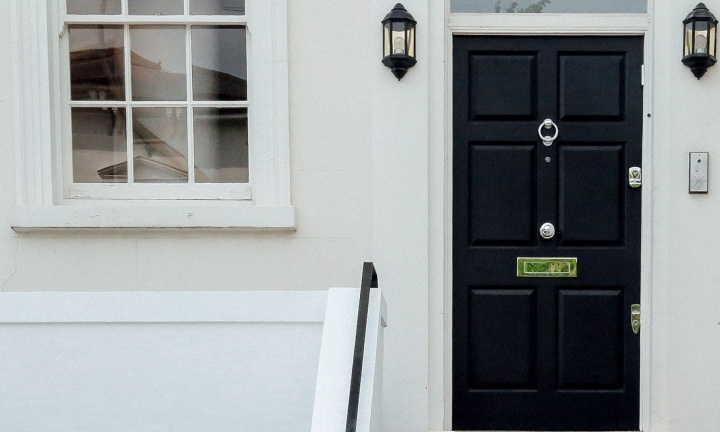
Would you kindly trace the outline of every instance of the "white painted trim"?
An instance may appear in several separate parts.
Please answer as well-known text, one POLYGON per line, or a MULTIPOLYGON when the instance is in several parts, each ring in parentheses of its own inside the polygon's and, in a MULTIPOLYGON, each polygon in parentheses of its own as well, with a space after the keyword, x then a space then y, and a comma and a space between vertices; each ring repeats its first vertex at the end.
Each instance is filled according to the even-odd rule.
MULTIPOLYGON (((132 215, 118 205, 102 209, 108 202, 87 203, 84 214, 81 208, 68 209, 74 199, 64 199, 62 143, 59 52, 63 33, 58 26, 61 9, 55 1, 39 0, 13 0, 11 4, 14 92, 17 198, 12 218, 14 229, 21 230, 56 228, 135 228, 139 227, 202 228, 242 227, 251 228, 295 228, 295 220, 290 197, 290 170, 287 47, 287 0, 251 1, 248 5, 248 37, 250 49, 248 56, 248 76, 252 83, 248 96, 250 123, 250 182, 252 197, 245 191, 240 196, 233 194, 224 197, 239 201, 228 201, 228 210, 212 216, 209 211, 200 211, 205 202, 196 202, 192 208, 196 214, 207 213, 205 217, 169 216, 160 211, 141 210, 132 215), (119 212, 122 218, 112 217, 119 212), (250 198, 253 205, 245 205, 250 198), (258 27, 264 31, 252 31, 258 27)), ((190 207, 182 207, 181 213, 190 207)))
POLYGON ((541 14, 448 14, 447 25, 454 34, 491 34, 512 35, 517 34, 540 35, 587 35, 592 34, 605 35, 634 34, 645 33, 650 25, 650 18, 648 14, 541 14))
POLYGON ((307 291, 303 292, 279 291, 191 292, 136 292, 14 292, 0 293, 0 324, 59 323, 164 323, 189 322, 297 322, 320 323, 324 321, 328 293, 324 291, 307 291))
MULTIPOLYGON (((250 184, 244 183, 205 183, 183 184, 141 184, 141 190, 137 189, 138 184, 114 183, 94 183, 80 184, 74 183, 69 186, 68 196, 69 200, 96 200, 100 199, 119 200, 168 200, 168 196, 175 200, 250 200, 252 196, 252 188, 250 184)), ((189 152, 188 165, 193 166, 191 158, 192 153, 189 152)), ((192 175, 194 170, 189 170, 188 175, 192 175)))
POLYGON ((48 12, 46 0, 16 0, 11 3, 12 22, 12 49, 14 81, 13 89, 15 122, 17 202, 22 205, 41 205, 52 201, 52 188, 50 162, 52 146, 51 132, 49 55, 47 35, 48 12))
POLYGON ((213 229, 222 228, 245 229, 293 229, 296 223, 294 207, 270 207, 227 205, 197 205, 178 205, 172 201, 141 206, 128 205, 84 206, 79 205, 55 206, 26 206, 16 207, 11 210, 10 219, 11 226, 15 231, 22 232, 40 230, 77 229, 90 228, 94 229, 123 228, 133 229, 196 228, 213 229))
MULTIPOLYGON (((446 0, 443 61, 445 81, 443 85, 445 94, 444 103, 431 105, 431 117, 442 116, 445 120, 444 130, 443 189, 442 202, 431 193, 431 209, 441 204, 444 211, 441 226, 445 233, 443 248, 430 248, 436 255, 430 257, 431 273, 440 272, 443 276, 444 321, 443 336, 444 355, 443 359, 444 377, 443 388, 444 414, 443 425, 446 430, 450 430, 452 413, 452 145, 453 141, 452 118, 452 35, 566 35, 570 36, 589 35, 645 35, 645 64, 652 65, 652 24, 649 14, 451 14, 446 0)), ((652 303, 652 191, 652 172, 648 172, 648 176, 644 176, 641 244, 641 301, 643 305, 643 330, 641 334, 640 386, 640 429, 646 431, 650 429, 651 397, 651 339, 652 327, 650 307, 652 303)), ((643 164, 646 171, 652 171, 652 121, 644 115, 643 138, 643 164)), ((652 68, 646 68, 645 85, 643 89, 644 113, 651 113, 652 102, 653 74, 652 68)), ((439 223, 430 227, 430 231, 441 228, 439 223)), ((438 297, 431 292, 434 285, 430 284, 430 298, 438 297)), ((440 41, 431 40, 429 45, 434 46, 440 41)), ((431 184, 439 180, 430 176, 431 184)), ((431 93, 435 84, 431 81, 431 93)), ((435 365, 431 357, 431 368, 435 365)), ((441 59, 430 59, 437 62, 441 59)))
POLYGON ((116 23, 121 24, 157 24, 170 25, 174 24, 179 25, 191 24, 195 25, 242 24, 248 21, 246 16, 242 15, 217 15, 213 16, 197 15, 165 15, 159 16, 155 15, 151 16, 135 15, 66 15, 65 21, 69 24, 93 24, 99 21, 112 24, 116 23))

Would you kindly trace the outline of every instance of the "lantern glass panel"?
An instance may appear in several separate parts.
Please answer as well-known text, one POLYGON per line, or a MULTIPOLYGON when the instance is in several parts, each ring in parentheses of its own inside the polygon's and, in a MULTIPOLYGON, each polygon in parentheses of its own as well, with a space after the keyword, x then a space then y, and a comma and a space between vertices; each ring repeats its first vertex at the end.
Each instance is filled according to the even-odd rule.
POLYGON ((695 23, 694 44, 694 53, 703 54, 708 54, 708 40, 709 34, 708 27, 709 21, 700 21, 695 23))
POLYGON ((710 31, 709 42, 709 54, 714 57, 716 56, 716 32, 717 30, 715 25, 711 25, 710 31))
POLYGON ((405 22, 393 22, 392 25, 391 37, 392 43, 392 54, 403 55, 407 53, 406 43, 405 22))
POLYGON ((693 53, 693 24, 694 23, 690 22, 685 25, 684 48, 684 57, 685 57, 693 53))
POLYGON ((392 54, 392 48, 391 50, 392 43, 390 27, 390 23, 386 23, 385 25, 384 23, 383 50, 383 57, 386 57, 392 54))
POLYGON ((415 28, 409 25, 408 36, 408 55, 413 58, 415 58, 415 28))

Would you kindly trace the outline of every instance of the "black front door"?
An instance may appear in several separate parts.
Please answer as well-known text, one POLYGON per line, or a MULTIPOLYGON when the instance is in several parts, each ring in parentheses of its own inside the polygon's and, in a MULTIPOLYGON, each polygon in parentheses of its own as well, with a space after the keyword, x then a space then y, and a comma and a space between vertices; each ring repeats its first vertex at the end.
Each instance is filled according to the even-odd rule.
POLYGON ((639 37, 454 37, 453 260, 453 426, 454 430, 639 430, 639 336, 632 331, 630 306, 640 302, 641 189, 629 186, 629 169, 641 166, 643 38, 639 37), (553 226, 543 234, 540 228, 547 223, 553 226), (558 137, 547 143, 538 136, 558 137), (536 258, 562 258, 550 263, 536 258))

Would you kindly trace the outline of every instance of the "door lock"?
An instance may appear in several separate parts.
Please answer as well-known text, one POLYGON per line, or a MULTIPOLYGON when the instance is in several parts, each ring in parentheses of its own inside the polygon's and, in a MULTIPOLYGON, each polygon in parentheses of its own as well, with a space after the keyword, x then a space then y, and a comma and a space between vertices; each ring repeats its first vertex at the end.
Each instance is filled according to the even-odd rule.
POLYGON ((629 170, 629 184, 631 188, 639 188, 642 184, 642 171, 640 167, 630 167, 629 170))
POLYGON ((634 334, 638 334, 640 329, 641 322, 640 321, 641 317, 640 306, 639 304, 631 304, 631 323, 632 329, 634 334))
POLYGON ((538 134, 540 138, 545 146, 551 146, 556 138, 557 139, 559 132, 559 127, 549 118, 544 120, 541 124, 538 129, 538 134), (545 136, 542 132, 544 128, 548 130, 554 128, 555 128, 555 134, 552 136, 545 136))

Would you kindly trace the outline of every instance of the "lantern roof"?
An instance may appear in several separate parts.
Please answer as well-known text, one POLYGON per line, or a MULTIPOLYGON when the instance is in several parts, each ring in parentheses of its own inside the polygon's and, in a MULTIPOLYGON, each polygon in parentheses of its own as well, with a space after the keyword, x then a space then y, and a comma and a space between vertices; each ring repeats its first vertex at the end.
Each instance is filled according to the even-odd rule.
POLYGON ((408 21, 413 23, 417 23, 414 18, 405 8, 401 3, 397 3, 394 7, 385 17, 382 22, 383 23, 390 21, 408 21))
POLYGON ((691 13, 690 12, 683 21, 684 24, 694 20, 711 21, 715 23, 718 22, 715 16, 708 9, 705 4, 701 2, 702 3, 698 3, 691 13))

